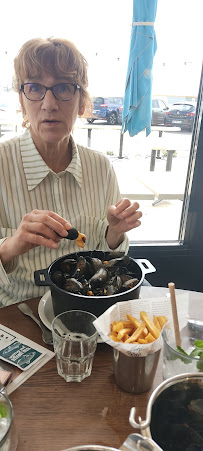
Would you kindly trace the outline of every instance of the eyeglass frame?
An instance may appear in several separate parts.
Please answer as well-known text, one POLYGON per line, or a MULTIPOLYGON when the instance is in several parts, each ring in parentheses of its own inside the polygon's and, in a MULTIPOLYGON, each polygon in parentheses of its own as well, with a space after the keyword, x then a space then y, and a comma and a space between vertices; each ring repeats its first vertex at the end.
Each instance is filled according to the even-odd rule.
POLYGON ((28 83, 21 84, 21 90, 27 99, 31 101, 40 101, 44 99, 48 90, 50 90, 55 98, 58 100, 63 101, 70 101, 74 97, 77 90, 78 89, 80 89, 80 87, 78 84, 72 83, 59 83, 50 87, 47 87, 39 83, 31 82, 26 82, 28 83), (73 95, 70 99, 66 100, 60 99, 54 94, 53 90, 56 86, 63 85, 67 85, 67 84, 75 87, 75 91, 73 95), (26 85, 30 85, 33 84, 41 86, 44 88, 45 88, 45 92, 42 98, 35 100, 37 99, 29 99, 25 93, 24 90, 24 86, 26 85))

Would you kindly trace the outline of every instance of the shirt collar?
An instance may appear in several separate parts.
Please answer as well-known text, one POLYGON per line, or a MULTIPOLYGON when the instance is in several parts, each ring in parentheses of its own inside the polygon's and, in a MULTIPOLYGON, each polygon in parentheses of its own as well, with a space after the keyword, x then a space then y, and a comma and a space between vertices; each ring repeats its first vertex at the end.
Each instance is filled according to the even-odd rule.
MULTIPOLYGON (((53 172, 47 165, 39 153, 32 139, 31 134, 28 128, 20 138, 20 147, 23 167, 28 188, 28 192, 29 191, 35 188, 48 174, 53 172)), ((72 145, 72 159, 68 167, 62 172, 68 172, 72 174, 81 188, 82 182, 82 169, 80 157, 78 149, 76 144, 72 136, 70 136, 70 140, 72 145)))

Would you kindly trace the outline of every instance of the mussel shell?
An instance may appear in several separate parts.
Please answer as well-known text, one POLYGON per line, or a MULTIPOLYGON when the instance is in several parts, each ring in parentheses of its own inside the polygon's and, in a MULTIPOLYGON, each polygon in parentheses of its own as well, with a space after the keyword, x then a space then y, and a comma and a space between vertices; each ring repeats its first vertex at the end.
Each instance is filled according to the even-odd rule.
POLYGON ((66 279, 66 282, 63 288, 66 292, 67 291, 74 293, 81 293, 83 288, 83 286, 81 282, 74 278, 73 278, 66 279))
POLYGON ((104 261, 106 262, 104 263, 106 268, 115 267, 113 266, 118 267, 123 266, 127 267, 129 265, 130 261, 130 257, 127 255, 125 255, 119 258, 115 258, 108 261, 104 261))
POLYGON ((140 280, 138 279, 140 275, 136 268, 133 261, 129 256, 119 252, 111 252, 111 253, 100 251, 96 252, 97 256, 93 251, 87 254, 89 255, 76 253, 64 258, 56 268, 56 270, 52 275, 52 281, 60 288, 66 291, 74 294, 78 294, 82 296, 91 296, 110 297, 114 295, 123 293, 134 288, 138 284, 140 280))
POLYGON ((69 274, 69 276, 72 276, 75 272, 77 268, 77 261, 74 259, 68 258, 62 261, 60 265, 60 270, 64 273, 69 274))
POLYGON ((100 268, 89 280, 89 284, 94 290, 94 288, 98 288, 102 287, 105 283, 108 277, 108 273, 104 268, 100 268))
POLYGON ((64 274, 60 271, 58 270, 54 272, 52 276, 52 280, 55 284, 61 288, 65 283, 66 279, 64 274))
POLYGON ((110 296, 117 293, 121 290, 122 286, 122 281, 120 277, 121 276, 116 275, 111 279, 110 280, 106 288, 106 295, 109 296, 110 296))
POLYGON ((89 276, 93 276, 103 265, 102 261, 98 258, 94 257, 86 257, 87 263, 89 264, 88 269, 89 267, 89 276))
POLYGON ((134 279, 130 279, 124 282, 122 286, 122 287, 124 290, 128 290, 136 286, 139 282, 140 281, 136 278, 132 278, 134 279))
POLYGON ((120 258, 124 256, 125 254, 125 252, 123 251, 111 251, 113 252, 109 252, 108 255, 108 260, 120 258))
POLYGON ((86 259, 82 256, 79 256, 77 262, 77 270, 79 270, 78 276, 79 278, 85 275, 87 271, 87 263, 86 259))

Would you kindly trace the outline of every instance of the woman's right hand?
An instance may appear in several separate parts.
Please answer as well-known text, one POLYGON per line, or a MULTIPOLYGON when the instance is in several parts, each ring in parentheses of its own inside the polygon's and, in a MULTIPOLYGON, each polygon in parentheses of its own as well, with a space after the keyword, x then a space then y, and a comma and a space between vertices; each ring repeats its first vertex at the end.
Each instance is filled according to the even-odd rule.
POLYGON ((72 227, 69 222, 52 211, 44 210, 34 210, 30 213, 28 213, 23 217, 21 222, 15 233, 12 237, 8 237, 2 244, 0 247, 0 258, 3 264, 7 263, 17 256, 21 255, 38 246, 44 246, 51 249, 56 249, 60 240, 59 235, 63 237, 67 237, 67 231, 72 227))

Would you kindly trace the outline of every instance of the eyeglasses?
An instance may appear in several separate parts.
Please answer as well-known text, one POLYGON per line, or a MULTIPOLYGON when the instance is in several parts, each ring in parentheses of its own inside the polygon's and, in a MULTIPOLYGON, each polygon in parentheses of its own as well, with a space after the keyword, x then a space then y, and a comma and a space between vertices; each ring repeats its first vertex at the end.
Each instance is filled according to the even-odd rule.
POLYGON ((75 94, 77 89, 81 89, 79 88, 81 87, 76 84, 68 83, 62 83, 49 87, 47 87, 38 83, 26 83, 21 85, 21 91, 25 94, 26 98, 32 101, 38 101, 43 100, 45 96, 47 91, 50 90, 56 99, 64 101, 68 101, 72 99, 73 98, 75 94))

